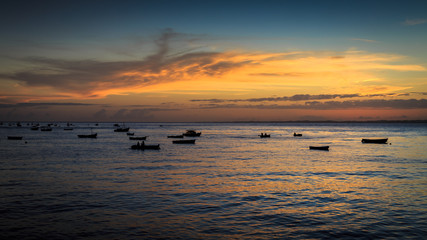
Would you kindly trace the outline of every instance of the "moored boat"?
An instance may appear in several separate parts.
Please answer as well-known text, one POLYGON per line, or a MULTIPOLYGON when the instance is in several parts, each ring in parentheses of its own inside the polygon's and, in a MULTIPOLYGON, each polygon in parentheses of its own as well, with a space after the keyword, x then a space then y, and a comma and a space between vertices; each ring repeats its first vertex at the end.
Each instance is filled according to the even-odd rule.
POLYGON ((388 140, 388 138, 383 138, 385 139, 362 139, 361 142, 364 143, 371 143, 382 144, 386 144, 388 140))
POLYGON ((309 149, 312 150, 320 150, 329 151, 329 146, 309 146, 309 149))
POLYGON ((127 135, 129 136, 133 136, 134 134, 135 133, 128 132, 127 135))
POLYGON ((97 138, 97 133, 93 133, 95 134, 85 134, 87 135, 83 134, 77 136, 80 138, 97 138))
POLYGON ((118 128, 113 131, 115 132, 128 132, 130 128, 128 127, 126 128, 118 128))
POLYGON ((183 136, 190 137, 199 137, 201 134, 201 132, 197 132, 194 130, 187 130, 186 132, 182 134, 183 136))
POLYGON ((131 148, 132 149, 146 150, 147 149, 159 150, 160 149, 160 145, 159 144, 151 145, 146 145, 144 141, 142 141, 141 145, 139 142, 135 145, 132 145, 131 148))
POLYGON ((195 141, 195 139, 190 139, 192 140, 176 140, 172 141, 174 145, 175 144, 195 144, 196 139, 195 141))
POLYGON ((298 134, 294 132, 293 136, 296 137, 301 137, 303 135, 299 133, 300 134, 298 134))
POLYGON ((10 140, 22 140, 23 138, 23 136, 7 136, 7 139, 10 140))
POLYGON ((257 135, 261 138, 270 138, 270 134, 262 133, 259 135, 257 135))

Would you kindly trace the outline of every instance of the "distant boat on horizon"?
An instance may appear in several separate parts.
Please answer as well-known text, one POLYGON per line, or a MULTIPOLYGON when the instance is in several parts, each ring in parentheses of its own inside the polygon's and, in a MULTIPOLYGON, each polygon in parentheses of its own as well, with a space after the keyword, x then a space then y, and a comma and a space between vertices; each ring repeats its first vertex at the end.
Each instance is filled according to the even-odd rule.
POLYGON ((79 139, 80 138, 97 138, 97 133, 92 133, 94 134, 88 134, 84 135, 86 134, 77 135, 79 139))
POLYGON ((309 149, 312 150, 318 150, 329 151, 329 146, 309 146, 309 149))
POLYGON ((23 138, 23 136, 7 136, 7 139, 10 140, 22 140, 23 138))
POLYGON ((384 138, 382 139, 362 139, 361 142, 364 143, 371 143, 382 144, 386 144, 388 140, 388 138, 384 138))

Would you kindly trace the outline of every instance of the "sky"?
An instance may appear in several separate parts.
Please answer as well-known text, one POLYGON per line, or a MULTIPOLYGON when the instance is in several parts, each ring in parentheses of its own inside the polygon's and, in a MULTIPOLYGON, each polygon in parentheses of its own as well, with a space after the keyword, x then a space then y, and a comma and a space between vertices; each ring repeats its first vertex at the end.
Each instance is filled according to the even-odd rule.
POLYGON ((340 121, 427 120, 427 1, 165 1, 161 0, 145 1, 96 1, 37 1, 5 0, 0 11, 0 121, 187 122, 258 121, 340 121))

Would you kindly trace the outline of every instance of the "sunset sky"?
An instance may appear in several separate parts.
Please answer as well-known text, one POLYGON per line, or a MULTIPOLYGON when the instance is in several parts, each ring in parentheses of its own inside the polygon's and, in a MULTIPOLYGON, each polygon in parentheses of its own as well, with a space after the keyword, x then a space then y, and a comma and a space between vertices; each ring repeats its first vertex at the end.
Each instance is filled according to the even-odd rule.
POLYGON ((0 121, 127 121, 150 122, 236 121, 367 120, 414 120, 427 119, 427 1, 180 1, 15 1, 3 1, 0 10, 0 121))

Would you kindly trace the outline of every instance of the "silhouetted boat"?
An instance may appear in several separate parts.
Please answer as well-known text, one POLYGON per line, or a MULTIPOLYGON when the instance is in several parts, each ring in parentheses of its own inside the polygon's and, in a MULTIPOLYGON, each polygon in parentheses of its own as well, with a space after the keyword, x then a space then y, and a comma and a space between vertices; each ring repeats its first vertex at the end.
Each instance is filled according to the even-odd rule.
POLYGON ((175 144, 195 144, 195 141, 197 140, 193 139, 191 140, 177 140, 171 141, 175 144))
POLYGON ((183 135, 169 135, 171 136, 167 136, 167 138, 182 138, 185 136, 183 135))
POLYGON ((85 135, 85 134, 78 135, 79 138, 97 138, 97 133, 93 133, 95 134, 89 134, 85 135))
POLYGON ((131 148, 132 149, 146 150, 147 149, 159 150, 160 149, 160 145, 159 144, 151 145, 146 145, 144 141, 142 141, 142 144, 139 144, 139 141, 136 145, 132 145, 131 148))
POLYGON ((309 149, 314 150, 321 150, 328 151, 329 150, 329 146, 309 146, 309 149))
POLYGON ((147 136, 143 136, 145 137, 129 137, 130 140, 146 140, 147 136))
POLYGON ((301 137, 302 135, 303 134, 298 134, 294 132, 293 136, 296 137, 301 137))
POLYGON ((52 131, 52 128, 49 126, 43 126, 39 129, 42 131, 52 131))
POLYGON ((262 133, 259 135, 257 135, 261 138, 270 138, 270 134, 268 134, 264 133, 266 134, 262 133))
POLYGON ((371 143, 382 144, 386 144, 388 140, 388 138, 383 138, 385 139, 362 139, 361 142, 364 143, 371 143))
POLYGON ((194 130, 187 130, 186 132, 182 134, 183 136, 190 137, 199 137, 201 134, 201 132, 197 132, 194 130))
POLYGON ((128 132, 127 135, 129 136, 133 136, 135 134, 133 133, 128 132))
POLYGON ((118 128, 113 131, 115 132, 128 132, 130 128, 128 127, 126 128, 118 128))
POLYGON ((23 136, 8 136, 7 139, 10 140, 22 140, 23 138, 23 136))

